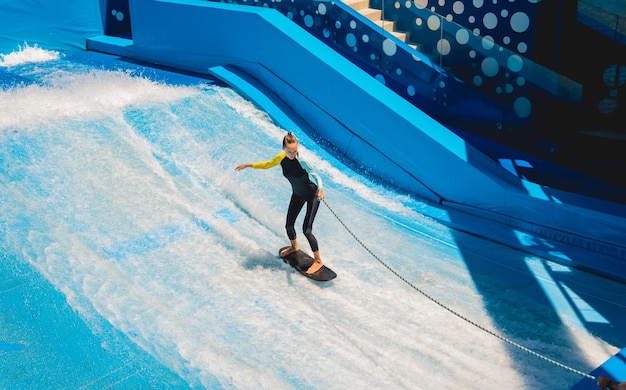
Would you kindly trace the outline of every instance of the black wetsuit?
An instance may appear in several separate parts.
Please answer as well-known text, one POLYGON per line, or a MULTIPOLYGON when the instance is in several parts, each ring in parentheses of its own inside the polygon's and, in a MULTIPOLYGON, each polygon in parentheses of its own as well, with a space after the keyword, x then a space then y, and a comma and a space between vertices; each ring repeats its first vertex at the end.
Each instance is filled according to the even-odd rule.
POLYGON ((290 240, 296 240, 295 223, 298 215, 306 202, 307 206, 303 225, 303 232, 309 243, 312 251, 315 252, 319 251, 316 238, 312 232, 312 227, 319 205, 320 201, 317 196, 318 186, 310 180, 309 175, 296 158, 291 159, 284 157, 280 163, 284 175, 290 182, 293 190, 288 209, 285 227, 290 240))

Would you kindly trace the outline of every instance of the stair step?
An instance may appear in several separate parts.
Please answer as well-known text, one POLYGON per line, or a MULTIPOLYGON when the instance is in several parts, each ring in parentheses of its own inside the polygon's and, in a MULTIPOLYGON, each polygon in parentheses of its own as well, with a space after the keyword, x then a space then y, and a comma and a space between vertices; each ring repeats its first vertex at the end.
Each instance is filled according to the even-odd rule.
POLYGON ((352 8, 358 11, 365 9, 369 7, 369 0, 343 0, 345 1, 343 2, 352 8))
POLYGON ((381 27, 385 30, 390 32, 394 32, 395 26, 395 22, 382 20, 374 20, 374 23, 381 27))
POLYGON ((380 21, 382 17, 382 11, 380 10, 369 8, 364 8, 366 9, 358 10, 362 15, 366 17, 370 20, 376 22, 376 21, 380 21))
POLYGON ((407 34, 405 33, 394 31, 393 30, 392 34, 402 41, 405 42, 406 42, 407 38, 407 34))
POLYGON ((395 31, 395 22, 392 21, 382 20, 382 10, 370 8, 369 5, 369 0, 344 0, 344 3, 354 9, 362 15, 376 24, 385 30, 389 32, 404 42, 408 41, 407 40, 407 34, 402 32, 395 31))

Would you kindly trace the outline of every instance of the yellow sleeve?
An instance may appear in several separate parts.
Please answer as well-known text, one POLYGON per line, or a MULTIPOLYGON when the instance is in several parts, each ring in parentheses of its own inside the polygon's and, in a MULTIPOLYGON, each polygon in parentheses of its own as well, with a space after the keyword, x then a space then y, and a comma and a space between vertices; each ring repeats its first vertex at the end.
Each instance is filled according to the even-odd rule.
POLYGON ((283 159, 286 155, 287 154, 283 151, 270 160, 262 162, 258 162, 252 163, 252 168, 259 169, 268 169, 278 165, 283 159))

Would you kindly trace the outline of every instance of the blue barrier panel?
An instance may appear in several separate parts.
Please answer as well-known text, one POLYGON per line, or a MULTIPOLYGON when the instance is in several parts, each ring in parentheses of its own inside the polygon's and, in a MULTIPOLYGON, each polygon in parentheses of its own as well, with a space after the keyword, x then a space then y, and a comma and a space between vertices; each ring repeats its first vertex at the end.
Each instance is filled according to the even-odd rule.
POLYGON ((56 50, 75 49, 84 49, 86 37, 102 34, 103 30, 103 25, 99 1, 38 1, 34 2, 6 1, 0 2, 0 52, 11 52, 26 43, 32 45, 36 44, 43 48, 56 50))

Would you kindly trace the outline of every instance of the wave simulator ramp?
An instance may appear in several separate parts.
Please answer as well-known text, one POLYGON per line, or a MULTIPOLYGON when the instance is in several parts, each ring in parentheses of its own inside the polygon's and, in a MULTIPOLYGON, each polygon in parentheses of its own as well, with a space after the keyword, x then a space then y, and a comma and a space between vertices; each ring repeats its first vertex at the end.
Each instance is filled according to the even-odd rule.
MULTIPOLYGON (((476 224, 464 225, 464 217, 468 214, 503 224, 513 231, 524 231, 554 240, 568 251, 543 249, 541 254, 560 262, 615 278, 626 278, 626 207, 621 205, 541 186, 513 175, 432 118, 295 24, 287 17, 272 9, 221 3, 178 0, 134 0, 129 3, 132 22, 132 38, 97 36, 88 39, 87 48, 186 71, 217 75, 228 82, 262 107, 270 100, 278 101, 307 122, 336 149, 373 174, 420 197, 444 206, 448 211, 449 223, 453 226, 486 235, 476 224), (257 93, 236 84, 238 80, 255 86, 257 93)), ((530 251, 542 249, 519 242, 518 248, 530 251)), ((268 112, 280 125, 280 114, 268 112)), ((316 13, 318 9, 293 11, 316 13)))

